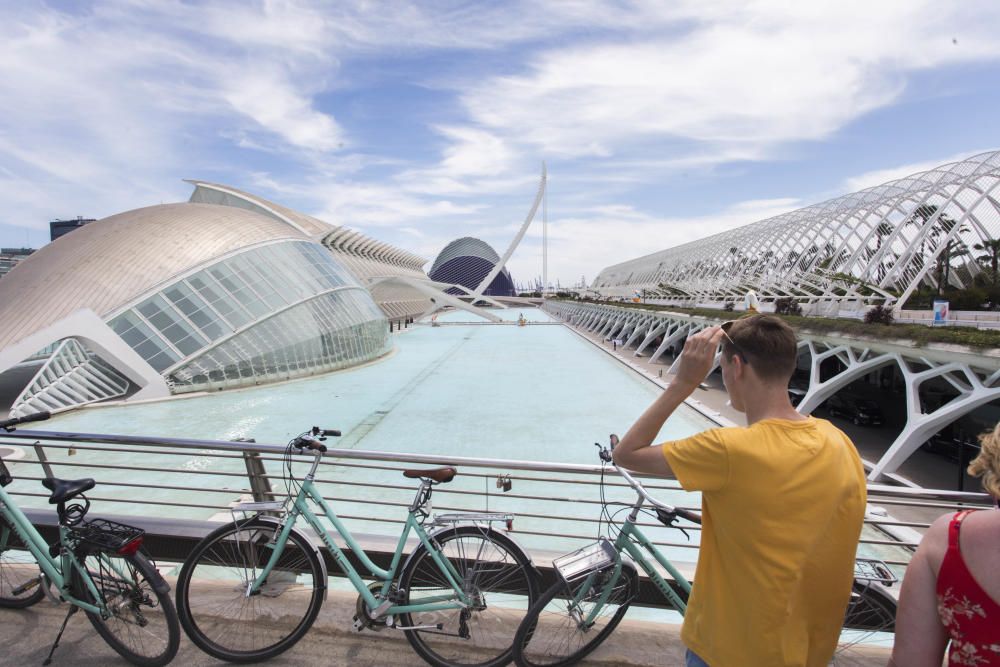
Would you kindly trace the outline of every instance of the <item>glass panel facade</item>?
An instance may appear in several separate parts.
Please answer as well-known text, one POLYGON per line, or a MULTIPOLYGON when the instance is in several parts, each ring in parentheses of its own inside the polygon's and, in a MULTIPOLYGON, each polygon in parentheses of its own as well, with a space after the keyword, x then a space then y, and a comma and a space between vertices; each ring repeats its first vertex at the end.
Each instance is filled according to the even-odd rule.
POLYGON ((387 319, 366 290, 318 244, 304 241, 290 241, 252 249, 228 258, 175 282, 108 322, 121 337, 157 370, 162 371, 183 360, 189 360, 168 375, 176 391, 254 384, 350 366, 381 356, 391 348, 387 319))
POLYGON ((280 380, 347 367, 379 357, 389 351, 391 343, 386 320, 367 292, 361 288, 349 288, 321 295, 287 310, 248 329, 173 371, 169 378, 178 392, 220 388, 280 380))

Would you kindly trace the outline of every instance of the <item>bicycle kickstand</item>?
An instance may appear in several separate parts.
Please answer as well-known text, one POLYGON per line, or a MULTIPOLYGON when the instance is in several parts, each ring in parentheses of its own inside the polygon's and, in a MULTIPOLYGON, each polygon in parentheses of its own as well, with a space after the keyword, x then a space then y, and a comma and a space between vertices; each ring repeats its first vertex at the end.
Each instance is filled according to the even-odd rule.
POLYGON ((46 659, 43 663, 43 666, 51 665, 54 652, 58 646, 70 618, 74 614, 80 609, 74 605, 70 605, 69 610, 64 620, 53 645, 46 659))

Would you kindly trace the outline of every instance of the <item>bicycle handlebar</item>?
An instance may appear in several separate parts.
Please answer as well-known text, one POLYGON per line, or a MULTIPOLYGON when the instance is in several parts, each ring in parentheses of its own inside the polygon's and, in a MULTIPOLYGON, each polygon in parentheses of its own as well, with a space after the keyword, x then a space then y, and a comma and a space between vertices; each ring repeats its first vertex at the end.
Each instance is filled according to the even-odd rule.
POLYGON ((647 492, 640 482, 633 477, 629 471, 613 463, 612 452, 619 439, 617 435, 611 434, 611 447, 603 447, 598 443, 594 443, 599 449, 599 457, 603 462, 611 464, 616 470, 639 495, 641 499, 660 510, 685 519, 693 523, 701 524, 701 515, 691 511, 673 507, 654 498, 647 492))
POLYGON ((18 424, 36 421, 41 421, 49 419, 52 414, 48 411, 42 411, 21 417, 8 419, 0 421, 0 428, 7 429, 18 424))
POLYGON ((293 445, 297 448, 302 449, 308 449, 324 453, 327 451, 327 447, 318 439, 308 434, 305 434, 298 437, 293 441, 293 445))
POLYGON ((672 506, 662 502, 652 497, 645 489, 640 482, 633 477, 630 472, 623 468, 618 466, 614 466, 617 471, 640 496, 648 503, 657 508, 676 515, 693 523, 701 525, 701 516, 697 513, 672 506))

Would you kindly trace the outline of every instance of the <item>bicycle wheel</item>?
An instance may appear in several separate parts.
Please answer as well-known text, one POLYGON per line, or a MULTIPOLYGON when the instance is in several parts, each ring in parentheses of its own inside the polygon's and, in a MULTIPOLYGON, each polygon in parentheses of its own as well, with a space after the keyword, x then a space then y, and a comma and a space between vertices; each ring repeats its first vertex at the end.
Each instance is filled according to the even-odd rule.
MULTIPOLYGON (((179 646, 180 632, 176 611, 169 594, 169 587, 149 560, 140 553, 124 556, 108 552, 93 552, 77 556, 79 562, 86 570, 109 614, 108 618, 102 618, 102 614, 86 611, 86 615, 98 633, 114 650, 131 663, 145 667, 155 667, 168 664, 176 654, 179 646)), ((74 595, 83 601, 98 604, 80 574, 75 568, 72 575, 74 595)))
POLYGON ((275 522, 256 518, 228 524, 215 530, 200 542, 184 564, 177 583, 177 601, 180 621, 191 640, 204 651, 216 658, 232 662, 254 662, 275 656, 290 648, 307 632, 319 612, 327 582, 316 552, 307 538, 293 530, 277 564, 256 594, 247 597, 246 591, 270 558, 278 526, 275 522))
POLYGON ((45 595, 41 584, 39 567, 34 557, 6 519, 0 517, 0 608, 24 608, 39 602, 45 595), (29 587, 15 594, 15 591, 29 584, 29 587))
MULTIPOLYGON (((400 614, 399 622, 404 628, 417 626, 423 628, 406 630, 406 635, 415 651, 427 662, 438 667, 465 666, 498 667, 509 662, 514 637, 524 615, 537 596, 538 583, 535 571, 524 551, 507 537, 485 526, 468 525, 447 529, 434 535, 432 540, 459 574, 458 582, 474 604, 467 608, 400 614)), ((453 589, 427 549, 421 545, 414 551, 400 575, 399 586, 407 595, 407 604, 419 604, 421 598, 452 595, 453 589)))
POLYGON ((553 667, 575 664, 597 648, 619 624, 638 591, 638 578, 635 568, 625 563, 619 576, 612 585, 613 566, 569 583, 559 581, 547 590, 529 611, 518 630, 514 643, 513 657, 518 667, 553 667), (609 587, 607 599, 590 624, 585 622, 609 587))
POLYGON ((843 632, 834 657, 833 664, 849 662, 849 656, 865 645, 891 645, 891 638, 885 637, 878 639, 878 633, 894 633, 897 602, 882 584, 856 580, 853 584, 851 596, 845 616, 843 632))

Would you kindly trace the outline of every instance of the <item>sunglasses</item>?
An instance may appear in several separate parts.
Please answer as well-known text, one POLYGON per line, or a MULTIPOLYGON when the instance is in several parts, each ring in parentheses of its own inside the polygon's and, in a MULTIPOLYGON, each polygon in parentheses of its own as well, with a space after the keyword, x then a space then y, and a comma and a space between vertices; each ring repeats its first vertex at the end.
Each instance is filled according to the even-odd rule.
POLYGON ((749 364, 747 356, 740 347, 735 342, 729 333, 729 330, 736 321, 735 319, 721 323, 720 327, 726 338, 737 354, 743 362, 749 364))

